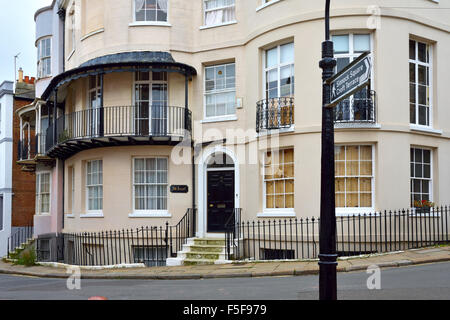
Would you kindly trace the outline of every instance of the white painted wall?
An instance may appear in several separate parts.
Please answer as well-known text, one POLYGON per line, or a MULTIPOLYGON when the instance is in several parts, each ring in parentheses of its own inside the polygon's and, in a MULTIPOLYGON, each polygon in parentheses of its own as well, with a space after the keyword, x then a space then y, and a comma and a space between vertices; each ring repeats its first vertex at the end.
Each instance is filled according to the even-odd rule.
POLYGON ((0 228, 0 257, 6 256, 7 250, 7 240, 11 233, 11 216, 12 194, 12 156, 13 148, 12 135, 13 113, 13 96, 12 92, 13 88, 13 82, 5 81, 0 86, 0 103, 1 107, 0 114, 1 118, 0 119, 0 196, 3 196, 3 207, 1 212, 3 213, 3 224, 0 228))

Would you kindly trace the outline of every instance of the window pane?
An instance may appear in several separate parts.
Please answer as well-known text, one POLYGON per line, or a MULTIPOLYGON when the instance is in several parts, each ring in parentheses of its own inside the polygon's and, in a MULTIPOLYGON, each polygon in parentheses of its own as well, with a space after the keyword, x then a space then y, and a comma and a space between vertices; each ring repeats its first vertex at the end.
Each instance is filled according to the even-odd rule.
POLYGON ((335 53, 348 53, 349 51, 349 36, 347 35, 337 35, 332 37, 332 40, 334 44, 334 49, 335 53))
POLYGON ((416 42, 412 40, 410 40, 409 43, 409 57, 411 60, 415 60, 416 56, 415 50, 415 46, 416 42))
POLYGON ((354 35, 353 40, 354 38, 354 52, 359 52, 370 51, 370 35, 365 34, 367 35, 354 35))
POLYGON ((350 59, 348 58, 337 58, 336 71, 336 72, 340 72, 343 69, 350 63, 350 59))
POLYGON ((274 48, 270 50, 267 50, 266 53, 266 68, 269 68, 277 65, 278 63, 278 48, 274 48))
POLYGON ((418 42, 418 60, 422 62, 428 62, 427 58, 428 54, 427 55, 428 46, 426 44, 418 42))
POLYGON ((428 85, 428 68, 424 66, 420 65, 418 67, 418 82, 419 84, 428 85))
POLYGON ((294 62, 294 43, 288 43, 290 44, 282 45, 280 48, 280 56, 281 54, 280 62, 283 63, 289 63, 294 62))

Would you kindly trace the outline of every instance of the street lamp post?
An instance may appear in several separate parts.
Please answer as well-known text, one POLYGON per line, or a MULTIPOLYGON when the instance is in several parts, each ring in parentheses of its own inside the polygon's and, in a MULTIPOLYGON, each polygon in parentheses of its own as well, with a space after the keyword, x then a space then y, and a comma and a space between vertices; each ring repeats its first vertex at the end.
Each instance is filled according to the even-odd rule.
POLYGON ((334 156, 334 128, 333 109, 328 106, 330 102, 330 85, 325 81, 333 76, 335 64, 333 42, 330 41, 329 20, 330 0, 326 0, 325 19, 325 40, 322 44, 322 59, 319 64, 322 70, 323 92, 322 118, 321 171, 321 195, 320 218, 320 242, 319 265, 320 269, 319 276, 319 294, 320 300, 337 300, 337 282, 336 271, 337 261, 335 236, 336 232, 335 201, 335 185, 334 156))

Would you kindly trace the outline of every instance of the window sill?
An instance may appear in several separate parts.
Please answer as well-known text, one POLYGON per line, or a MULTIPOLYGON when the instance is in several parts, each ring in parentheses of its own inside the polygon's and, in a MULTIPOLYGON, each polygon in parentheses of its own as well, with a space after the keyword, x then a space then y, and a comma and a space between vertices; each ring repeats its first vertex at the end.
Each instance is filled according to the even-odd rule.
POLYGON ((87 34, 80 39, 80 41, 83 41, 88 38, 97 34, 102 33, 103 33, 105 29, 104 28, 100 28, 100 29, 93 31, 87 34))
POLYGON ((155 22, 147 21, 143 21, 141 22, 133 22, 129 24, 129 27, 133 27, 148 26, 156 26, 167 27, 171 27, 172 25, 168 22, 155 22))
POLYGON ((104 218, 103 212, 94 212, 90 213, 82 214, 81 213, 80 218, 104 218))
POLYGON ((277 134, 287 133, 294 132, 295 130, 295 126, 294 124, 287 128, 283 128, 275 130, 266 130, 262 132, 257 133, 256 137, 260 137, 277 134))
POLYGON ((353 122, 340 123, 338 122, 334 124, 335 129, 362 129, 366 128, 371 129, 381 129, 381 125, 377 123, 363 123, 353 122))
POLYGON ((267 3, 264 3, 264 4, 256 8, 256 12, 257 12, 265 8, 281 1, 282 0, 273 0, 267 3))
POLYGON ((336 208, 336 216, 338 217, 342 216, 342 217, 355 215, 364 214, 374 213, 375 212, 375 208, 371 207, 367 207, 363 208, 336 208))
POLYGON ((235 115, 230 115, 228 116, 212 117, 201 120, 201 123, 210 123, 228 121, 234 121, 238 120, 237 116, 235 115))
POLYGON ((296 217, 296 215, 294 211, 294 209, 266 209, 261 213, 257 213, 257 217, 260 218, 270 218, 272 217, 277 218, 290 217, 288 218, 296 217))
POLYGON ((65 214, 66 218, 70 218, 71 219, 75 218, 75 215, 73 214, 66 214, 66 216, 65 214))
POLYGON ((410 130, 415 131, 417 131, 429 133, 442 135, 443 131, 441 130, 434 129, 431 127, 424 126, 420 125, 410 124, 410 130))
POLYGON ((237 24, 237 21, 235 20, 233 21, 227 22, 220 24, 212 25, 208 25, 200 26, 199 29, 202 30, 213 28, 219 27, 226 26, 234 24, 237 24))
POLYGON ((48 217, 52 215, 49 213, 35 213, 36 216, 41 217, 48 217))
POLYGON ((45 75, 47 76, 40 77, 35 80, 38 81, 49 79, 52 78, 52 75, 45 75))
POLYGON ((161 211, 139 211, 129 214, 129 218, 171 218, 172 216, 169 212, 165 210, 161 210, 161 211))

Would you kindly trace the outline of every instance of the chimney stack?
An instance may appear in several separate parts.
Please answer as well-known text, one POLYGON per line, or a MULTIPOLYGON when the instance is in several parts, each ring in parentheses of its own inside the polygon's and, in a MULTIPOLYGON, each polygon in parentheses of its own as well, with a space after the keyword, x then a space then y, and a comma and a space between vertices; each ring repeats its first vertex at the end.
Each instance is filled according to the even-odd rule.
POLYGON ((22 68, 19 68, 18 75, 18 82, 21 83, 23 82, 23 72, 22 68))

